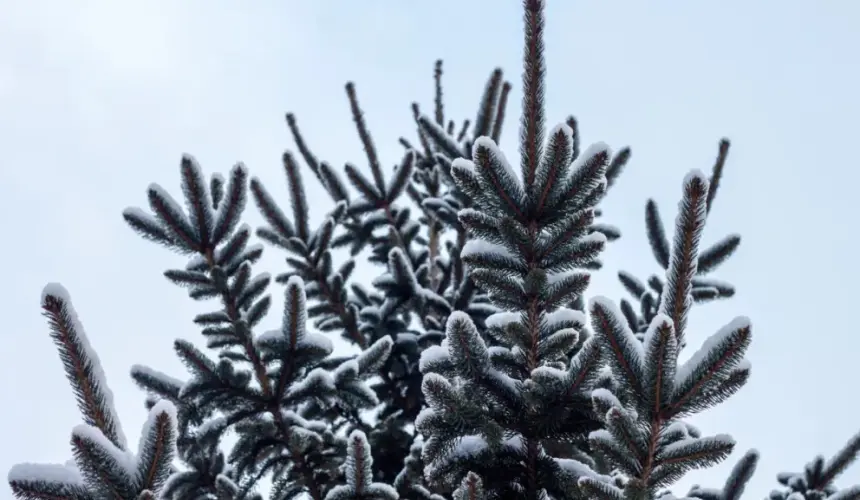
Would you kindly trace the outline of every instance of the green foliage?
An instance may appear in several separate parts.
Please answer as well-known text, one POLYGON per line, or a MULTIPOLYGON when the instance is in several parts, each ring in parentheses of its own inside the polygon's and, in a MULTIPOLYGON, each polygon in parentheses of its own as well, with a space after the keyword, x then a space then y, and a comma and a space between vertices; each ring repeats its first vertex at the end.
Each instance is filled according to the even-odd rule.
MULTIPOLYGON (((695 274, 690 281, 690 296, 695 304, 707 303, 714 300, 730 298, 735 295, 734 285, 705 276, 717 269, 734 254, 740 245, 741 237, 736 234, 731 234, 719 240, 709 247, 697 253, 695 274)), ((675 293, 671 287, 667 288, 664 279, 656 275, 649 276, 646 284, 627 271, 619 271, 618 276, 622 285, 639 304, 638 310, 626 299, 620 300, 620 307, 629 327, 641 338, 658 312, 664 293, 675 293)), ((646 204, 646 231, 653 255, 661 269, 668 272, 671 265, 678 265, 672 258, 672 252, 656 202, 650 198, 646 204)), ((700 209, 706 216, 710 213, 723 172, 730 145, 729 140, 724 138, 720 141, 718 155, 709 178, 707 194, 700 209)))
POLYGON ((176 407, 167 400, 160 402, 150 409, 149 417, 142 430, 137 453, 132 453, 127 444, 98 357, 90 345, 71 302, 68 292, 60 285, 50 283, 43 291, 42 308, 49 321, 51 336, 58 349, 68 379, 74 391, 84 422, 72 430, 71 443, 74 460, 65 465, 19 463, 9 471, 8 479, 13 492, 18 498, 26 500, 48 500, 59 499, 82 500, 149 500, 159 494, 171 473, 178 433, 176 407))
MULTIPOLYGON (((612 154, 603 143, 583 148, 576 119, 545 129, 544 0, 524 0, 523 96, 517 168, 511 165, 498 145, 512 85, 497 68, 486 82, 474 119, 458 123, 445 116, 441 60, 434 66, 434 102, 431 115, 412 103, 418 146, 401 137, 405 152, 389 173, 382 164, 352 82, 345 86, 348 104, 366 157, 366 169, 349 163, 340 171, 312 152, 292 113, 285 116, 298 153, 282 155, 289 208, 242 165, 207 177, 191 155, 180 160, 181 204, 156 183, 147 189, 150 212, 130 207, 122 215, 133 231, 187 259, 163 275, 188 291, 190 299, 217 304, 192 319, 205 341, 205 350, 186 340, 175 340, 174 351, 190 372, 184 381, 143 365, 132 366, 131 377, 147 394, 148 420, 137 455, 130 455, 102 373, 63 289, 48 286, 42 304, 84 420, 71 437, 76 467, 19 465, 9 475, 13 490, 20 499, 215 500, 484 500, 675 499, 668 488, 690 470, 708 467, 728 457, 736 443, 727 435, 705 436, 684 419, 726 401, 749 380, 750 320, 740 316, 709 337, 685 363, 680 362, 694 305, 734 296, 734 286, 709 277, 739 249, 741 237, 731 234, 702 249, 701 241, 724 171, 730 142, 723 138, 710 176, 694 171, 685 178, 672 240, 668 238, 655 201, 646 202, 646 229, 651 250, 662 271, 643 282, 627 271, 618 277, 636 302, 584 298, 602 252, 622 231, 602 220, 600 206, 632 156, 629 147, 612 154), (308 196, 300 158, 331 199, 333 208, 316 228, 310 225, 308 196), (254 237, 283 254, 287 268, 273 276, 255 271, 265 247, 251 242, 254 237), (272 309, 271 282, 284 287, 280 328, 262 333, 258 327, 272 309), (362 257, 381 270, 371 284, 356 283, 353 275, 362 257), (265 224, 255 230, 242 223, 249 193, 265 224), (334 356, 332 333, 354 346, 358 354, 334 356)), ((860 487, 839 490, 833 482, 860 453, 860 434, 828 462, 819 456, 799 474, 782 474, 772 500, 860 500, 860 487)), ((752 449, 737 462, 722 488, 693 487, 686 499, 739 500, 760 456, 752 449)))

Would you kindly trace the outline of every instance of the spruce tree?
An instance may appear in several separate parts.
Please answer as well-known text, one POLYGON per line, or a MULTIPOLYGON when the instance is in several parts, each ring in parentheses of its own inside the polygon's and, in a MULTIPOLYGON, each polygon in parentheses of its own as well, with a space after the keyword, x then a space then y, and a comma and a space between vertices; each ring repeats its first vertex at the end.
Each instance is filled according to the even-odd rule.
POLYGON ((159 402, 150 409, 149 416, 143 428, 137 450, 130 449, 114 406, 112 393, 107 384, 98 356, 90 344, 67 291, 60 284, 49 284, 44 289, 42 297, 42 309, 49 322, 51 337, 57 347, 68 379, 74 392, 84 422, 72 429, 71 443, 74 459, 65 464, 42 464, 22 463, 13 467, 8 474, 8 480, 14 494, 22 500, 44 500, 53 499, 76 500, 156 500, 171 473, 178 435, 176 406, 166 400, 159 402))
MULTIPOLYGON (((131 369, 132 378, 146 391, 150 416, 136 459, 127 450, 102 374, 64 291, 49 285, 43 303, 86 423, 72 437, 77 466, 17 466, 8 476, 14 492, 22 499, 282 500, 308 497, 314 500, 673 499, 670 486, 688 471, 716 463, 730 454, 735 444, 728 435, 705 436, 684 419, 724 401, 746 383, 751 369, 743 356, 752 335, 748 319, 738 317, 708 339, 688 361, 681 363, 692 305, 734 296, 734 287, 708 276, 739 248, 740 236, 729 235, 701 251, 698 246, 724 170, 729 143, 724 139, 710 177, 695 170, 685 178, 672 240, 667 237, 655 202, 646 203, 646 226, 651 250, 663 273, 642 281, 625 271, 618 277, 636 302, 584 299, 591 273, 601 268, 600 253, 621 231, 600 219, 600 205, 632 155, 627 147, 614 155, 601 143, 583 149, 574 117, 546 132, 544 115, 543 0, 524 0, 525 42, 519 169, 512 167, 498 146, 512 85, 495 69, 485 85, 475 119, 456 122, 445 115, 441 60, 435 66, 432 117, 412 103, 418 145, 400 138, 406 152, 386 174, 352 83, 346 85, 347 102, 366 156, 366 169, 350 164, 338 170, 312 152, 291 113, 285 118, 298 152, 282 155, 289 209, 240 163, 225 176, 207 175, 189 154, 179 162, 184 207, 156 183, 147 189, 150 212, 129 208, 122 217, 141 236, 186 257, 184 265, 163 274, 197 301, 217 300, 218 306, 193 318, 214 358, 189 341, 177 340, 173 347, 190 372, 184 381, 139 364, 131 369), (310 227, 308 198, 299 158, 332 199, 332 209, 317 228, 310 227), (254 270, 265 248, 250 241, 255 237, 285 255, 286 269, 273 277, 254 270), (263 333, 258 326, 271 309, 270 282, 284 286, 280 329, 263 333), (354 281, 355 260, 363 254, 383 271, 369 286, 354 281), (266 224, 254 230, 241 222, 249 193, 266 224), (360 350, 356 356, 334 356, 330 335, 337 334, 360 350), (262 479, 271 479, 272 488, 261 491, 262 479)), ((856 437, 829 462, 817 457, 802 474, 783 474, 773 500, 860 498, 860 488, 838 489, 832 483, 860 451, 856 437)), ((753 449, 739 460, 721 488, 694 487, 685 498, 740 499, 759 459, 753 449)))
POLYGON ((743 355, 750 342, 749 320, 738 317, 715 335, 687 362, 679 366, 678 354, 684 342, 701 237, 709 200, 708 179, 698 171, 685 178, 673 248, 667 252, 666 276, 657 310, 640 342, 615 304, 598 296, 588 309, 594 336, 589 335, 584 316, 565 306, 583 295, 589 281, 588 273, 607 240, 602 233, 590 229, 595 206, 605 192, 609 155, 605 146, 597 144, 574 159, 572 130, 564 124, 551 130, 544 145, 543 86, 543 1, 525 0, 524 98, 520 138, 520 170, 515 172, 491 138, 477 139, 471 161, 459 159, 452 164, 452 176, 475 205, 459 212, 460 221, 469 228, 472 238, 462 250, 472 278, 502 311, 487 321, 487 330, 499 343, 489 348, 470 317, 456 312, 449 317, 445 342, 423 354, 424 390, 429 406, 415 423, 428 440, 423 450, 430 479, 443 484, 481 480, 483 492, 491 498, 651 498, 689 470, 713 464, 729 455, 735 443, 727 436, 702 437, 680 419, 725 400, 745 383, 750 369, 743 355), (614 476, 599 473, 585 461, 551 456, 543 444, 561 442, 583 443, 609 463, 614 476), (612 375, 598 387, 600 367, 608 362, 612 375))

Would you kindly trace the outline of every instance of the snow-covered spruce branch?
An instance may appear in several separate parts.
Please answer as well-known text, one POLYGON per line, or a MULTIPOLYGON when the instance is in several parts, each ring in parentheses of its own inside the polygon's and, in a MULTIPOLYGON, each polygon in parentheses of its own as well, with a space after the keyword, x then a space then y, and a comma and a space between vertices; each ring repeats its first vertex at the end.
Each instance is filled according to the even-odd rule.
POLYGON ((694 171, 684 180, 684 193, 679 207, 672 259, 666 276, 667 288, 660 309, 646 332, 644 342, 639 341, 627 324, 622 313, 611 301, 601 298, 593 299, 590 309, 592 325, 617 381, 616 391, 598 390, 593 395, 595 407, 603 414, 606 428, 591 433, 589 440, 593 450, 604 455, 627 479, 622 488, 605 486, 587 478, 580 479, 580 486, 598 498, 650 498, 660 489, 670 485, 690 470, 709 466, 729 456, 735 442, 727 435, 701 437, 679 418, 702 411, 726 400, 744 385, 749 376, 749 363, 743 358, 751 340, 751 330, 748 318, 737 318, 711 337, 685 364, 679 365, 678 356, 685 337, 688 313, 692 305, 691 292, 700 237, 705 222, 708 181, 700 172, 694 171))
MULTIPOLYGON (((250 227, 238 225, 246 199, 246 171, 241 165, 232 169, 226 197, 220 196, 214 180, 208 188, 198 165, 189 157, 184 158, 181 166, 183 189, 189 210, 187 215, 165 190, 153 184, 148 191, 154 218, 136 209, 125 210, 126 220, 142 235, 185 253, 196 254, 184 269, 165 272, 168 279, 190 288, 189 295, 194 299, 220 298, 222 309, 198 315, 194 322, 202 326, 208 347, 219 351, 220 362, 214 362, 188 342, 176 341, 176 350, 194 375, 180 390, 179 398, 208 417, 196 432, 210 440, 232 428, 240 436, 229 457, 238 481, 249 487, 265 474, 274 472, 279 480, 274 484, 278 494, 296 494, 306 490, 315 500, 321 500, 336 471, 346 443, 328 430, 327 422, 306 419, 299 414, 307 403, 353 410, 372 407, 379 402, 362 380, 386 361, 392 342, 383 338, 356 359, 341 362, 331 369, 323 364, 332 352, 331 342, 322 335, 305 331, 306 299, 303 281, 297 277, 288 279, 282 329, 255 337, 253 329, 267 313, 271 302, 265 291, 270 281, 267 274, 252 277, 251 264, 261 256, 262 247, 249 247, 250 227)), ((227 478, 222 475, 215 477, 222 482, 227 478)))
MULTIPOLYGON (((448 179, 452 185, 457 186, 450 174, 450 164, 458 158, 471 158, 475 142, 478 138, 488 136, 497 143, 504 118, 508 94, 511 88, 510 82, 503 81, 502 69, 495 69, 485 86, 472 134, 467 136, 468 126, 454 139, 451 123, 446 131, 438 121, 434 121, 425 115, 416 115, 421 143, 426 144, 424 156, 419 156, 419 165, 438 164, 443 179, 448 179)), ((456 215, 459 210, 470 207, 468 196, 460 195, 441 199, 433 197, 424 200, 422 204, 441 220, 452 221, 456 224, 456 215)), ((609 160, 605 175, 606 179, 606 192, 614 185, 632 155, 630 148, 624 147, 609 160)), ((604 234, 609 242, 619 238, 621 233, 616 227, 605 223, 593 222, 591 229, 604 234)), ((577 160, 580 154, 578 122, 571 115, 565 122, 573 131, 572 160, 577 160)), ((600 210, 595 208, 595 217, 600 217, 600 210)), ((400 140, 408 145, 408 141, 400 140)))
MULTIPOLYGON (((740 245, 741 235, 729 234, 698 253, 696 265, 696 275, 691 281, 691 297, 695 303, 700 304, 733 297, 735 293, 735 286, 706 276, 716 270, 733 255, 740 245)), ((640 340, 658 312, 666 284, 662 278, 656 275, 651 275, 645 283, 627 271, 619 271, 618 277, 622 285, 638 304, 638 310, 626 299, 621 300, 620 307, 629 326, 637 335, 640 340)), ((661 269, 668 270, 672 254, 657 205, 652 198, 646 204, 645 217, 646 231, 653 255, 661 269)), ((710 214, 715 195, 722 177, 730 143, 725 138, 720 141, 718 154, 708 182, 709 187, 704 209, 706 215, 710 214)))
POLYGON ((166 399, 153 407, 143 428, 136 453, 129 449, 98 357, 90 344, 67 291, 60 284, 49 284, 44 289, 42 296, 42 308, 49 322, 51 336, 60 353, 67 377, 74 391, 84 422, 72 430, 71 443, 74 459, 64 465, 23 463, 16 465, 9 471, 8 480, 14 495, 23 500, 67 499, 74 500, 153 500, 160 492, 171 471, 171 464, 176 454, 177 424, 176 407, 166 399))
POLYGON ((854 485, 847 488, 841 489, 836 486, 835 481, 860 455, 860 433, 853 435, 841 449, 828 460, 820 454, 805 466, 802 473, 785 472, 778 474, 777 479, 783 488, 770 492, 769 500, 819 500, 823 499, 834 500, 855 500, 860 499, 860 485, 854 485))
MULTIPOLYGON (((417 366, 421 350, 430 345, 437 345, 444 335, 443 326, 448 314, 455 309, 468 311, 478 323, 496 311, 468 278, 458 253, 465 241, 465 230, 453 216, 453 221, 434 218, 421 203, 431 194, 447 193, 445 197, 456 198, 458 191, 452 183, 441 183, 440 168, 425 161, 417 152, 409 150, 388 183, 374 168, 378 161, 357 103, 353 85, 348 85, 347 91, 359 134, 366 149, 373 179, 366 178, 354 167, 347 166, 347 178, 360 196, 352 199, 349 188, 334 171, 312 153, 300 133, 294 116, 287 114, 287 120, 297 146, 308 166, 335 199, 349 207, 341 217, 328 219, 324 230, 342 228, 344 232, 329 239, 320 238, 302 246, 293 228, 300 225, 306 198, 300 175, 291 161, 285 161, 295 221, 287 220, 259 181, 252 181, 252 191, 269 226, 257 231, 260 236, 292 254, 286 259, 292 270, 278 277, 297 274, 320 284, 312 291, 316 302, 311 309, 317 328, 329 331, 341 330, 354 344, 387 336, 395 340, 394 352, 379 374, 382 381, 373 387, 384 403, 378 415, 383 428, 369 434, 382 476, 392 481, 401 470, 413 439, 412 433, 401 430, 412 421, 423 403, 417 366), (369 292, 357 284, 350 285, 352 296, 347 296, 345 284, 355 265, 350 258, 336 271, 332 271, 328 256, 338 248, 348 246, 354 255, 366 244, 371 246, 371 262, 385 265, 389 271, 373 283, 377 292, 369 292), (425 214, 416 220, 411 217, 409 208, 399 203, 404 194, 425 214), (441 242, 443 231, 450 227, 457 227, 458 240, 441 242), (344 290, 341 295, 326 293, 332 284, 344 290), (447 258, 441 258, 441 246, 447 250, 447 258), (419 233, 426 227, 427 239, 419 233)), ((437 84, 437 116, 441 114, 441 89, 437 84)))
POLYGON ((583 337, 584 319, 579 312, 564 308, 582 294, 590 280, 587 273, 576 270, 592 267, 607 238, 590 230, 595 207, 605 192, 609 149, 600 144, 573 161, 573 131, 565 124, 552 129, 546 147, 542 104, 544 63, 541 48, 543 23, 542 3, 537 2, 526 7, 526 46, 520 172, 515 172, 491 138, 481 137, 474 142, 471 162, 460 158, 453 162, 451 172, 461 191, 472 201, 472 207, 460 211, 460 221, 474 234, 461 253, 473 280, 488 293, 495 306, 507 311, 487 320, 488 325, 496 325, 497 345, 488 347, 471 318, 457 311, 448 318, 446 341, 439 347, 426 350, 422 357, 423 387, 429 406, 416 421, 416 427, 428 438, 423 450, 430 480, 451 486, 459 484, 471 472, 480 477, 487 494, 494 498, 579 498, 576 479, 588 467, 572 459, 558 459, 547 454, 542 443, 552 441, 584 442, 586 434, 600 426, 588 407, 588 398, 599 367, 599 352, 595 343, 583 337))

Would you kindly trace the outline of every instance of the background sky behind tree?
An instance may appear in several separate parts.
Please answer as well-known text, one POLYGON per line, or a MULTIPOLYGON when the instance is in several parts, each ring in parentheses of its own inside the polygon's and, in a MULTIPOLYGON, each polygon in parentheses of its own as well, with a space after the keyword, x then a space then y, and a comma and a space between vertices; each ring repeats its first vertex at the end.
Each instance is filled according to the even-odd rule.
MULTIPOLYGON (((160 274, 185 261, 144 242, 124 225, 119 212, 128 205, 146 206, 145 187, 154 180, 178 195, 178 163, 182 152, 195 154, 206 172, 223 171, 240 159, 278 195, 287 196, 279 157, 291 144, 282 113, 293 110, 313 151, 336 166, 350 160, 361 166, 364 157, 349 114, 343 83, 353 79, 382 158, 392 167, 400 158, 399 135, 415 136, 408 103, 417 99, 431 110, 433 61, 444 57, 447 116, 472 119, 485 78, 499 65, 514 84, 508 113, 518 117, 522 36, 519 0, 358 1, 224 1, 0 0, 0 215, 5 284, 0 290, 2 396, 0 470, 20 461, 63 462, 71 457, 68 438, 79 417, 39 307, 40 288, 50 280, 64 283, 102 360, 129 438, 134 441, 145 417, 142 395, 127 376, 131 364, 144 363, 181 378, 185 373, 171 350, 174 337, 201 340, 190 318, 201 309, 160 274)), ((857 247, 857 117, 860 113, 859 3, 851 1, 779 1, 665 2, 549 0, 547 15, 548 115, 551 125, 574 113, 585 140, 632 146, 633 159, 605 203, 607 221, 618 225, 625 235, 603 256, 608 265, 589 293, 623 297, 614 274, 619 267, 644 277, 658 270, 644 238, 644 201, 651 195, 660 203, 665 223, 671 228, 683 176, 690 168, 710 170, 721 135, 734 141, 725 178, 704 238, 706 245, 733 231, 744 235, 742 248, 717 276, 738 286, 736 299, 694 309, 690 343, 694 346, 737 314, 753 318, 752 382, 730 401, 694 420, 706 433, 731 432, 739 449, 726 465, 688 476, 675 493, 686 493, 689 484, 721 485, 729 467, 746 448, 758 447, 764 454, 747 496, 759 499, 775 486, 775 473, 799 469, 817 453, 832 454, 860 425, 857 415, 858 350, 855 284, 860 281, 857 247)), ((307 176, 314 225, 330 207, 328 196, 307 176)), ((517 127, 509 120, 501 146, 514 160, 517 127)), ((280 255, 268 255, 262 265, 272 272, 282 266, 280 255)), ((860 483, 860 468, 854 467, 838 484, 860 483)), ((356 276, 372 279, 380 270, 360 266, 356 276)), ((252 226, 261 219, 249 205, 252 226)), ((0 498, 12 497, 4 481, 0 498)))

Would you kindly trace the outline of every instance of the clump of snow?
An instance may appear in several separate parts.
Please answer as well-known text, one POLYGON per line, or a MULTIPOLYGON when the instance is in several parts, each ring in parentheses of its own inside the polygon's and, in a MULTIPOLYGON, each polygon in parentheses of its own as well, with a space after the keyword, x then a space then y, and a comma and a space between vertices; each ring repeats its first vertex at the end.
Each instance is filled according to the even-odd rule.
POLYGON ((687 424, 681 420, 675 420, 665 427, 661 432, 661 438, 669 437, 671 439, 672 436, 679 437, 679 436, 683 439, 687 439, 692 438, 688 430, 687 424))
MULTIPOLYGON (((162 399, 157 402, 150 410, 146 421, 144 424, 139 443, 137 457, 142 457, 144 448, 146 445, 148 437, 153 434, 156 427, 158 418, 166 413, 170 423, 170 435, 175 436, 179 435, 177 427, 178 423, 177 410, 176 406, 168 400, 162 399)), ((136 457, 134 462, 137 463, 136 457)))
POLYGON ((531 377, 538 380, 543 379, 551 379, 560 384, 564 381, 567 375, 567 371, 548 366, 540 366, 531 371, 531 377))
POLYGON ((249 281, 245 288, 248 289, 252 289, 259 285, 259 284, 263 282, 267 282, 271 280, 271 274, 268 272, 261 272, 249 281))
POLYGON ((226 417, 222 416, 217 416, 209 419, 197 427, 197 435, 206 435, 211 433, 216 429, 225 425, 227 421, 226 417))
POLYGON ((601 232, 594 231, 582 237, 580 241, 584 243, 592 243, 605 245, 607 241, 607 238, 605 234, 601 232))
POLYGON ((184 214, 182 207, 173 197, 169 192, 160 185, 156 183, 151 183, 148 187, 148 191, 155 193, 172 212, 178 214, 184 214))
POLYGON ((358 375, 359 369, 358 363, 356 359, 351 359, 340 364, 333 370, 332 374, 336 382, 354 378, 358 375))
MULTIPOLYGON (((448 454, 440 461, 445 461, 458 458, 463 458, 480 454, 488 449, 489 445, 483 436, 476 435, 468 435, 461 438, 449 454, 448 454)), ((524 441, 521 435, 517 434, 502 441, 501 446, 507 448, 515 450, 521 450, 524 446, 524 441)), ((425 470, 425 473, 432 468, 432 466, 428 466, 425 470)))
POLYGON ((566 325, 571 323, 584 326, 586 322, 586 316, 580 311, 564 307, 561 307, 556 310, 544 316, 544 321, 551 332, 560 329, 559 325, 566 325))
POLYGON ((177 408, 170 400, 162 399, 155 404, 150 410, 150 420, 154 422, 157 416, 161 414, 167 414, 168 418, 174 422, 177 422, 177 408))
POLYGON ((160 222, 154 217, 151 214, 147 213, 138 207, 129 207, 123 210, 123 215, 128 216, 142 220, 146 221, 149 225, 157 227, 160 226, 160 222))
POLYGON ((522 314, 519 312, 503 311, 501 312, 495 313, 489 316, 485 320, 485 326, 488 328, 492 328, 505 329, 510 323, 519 323, 522 319, 522 314))
POLYGON ((623 408, 623 406, 618 398, 609 390, 605 388, 597 388, 592 391, 591 396, 593 400, 601 401, 605 406, 623 408))
POLYGON ((578 274, 582 274, 581 271, 573 270, 564 271, 547 273, 547 284, 552 285, 558 283, 558 282, 567 278, 578 274))
POLYGON ((129 478, 135 478, 137 473, 136 464, 136 458, 131 452, 121 449, 116 446, 97 428, 93 426, 85 424, 79 424, 73 428, 72 434, 74 438, 79 439, 93 443, 106 453, 111 456, 115 463, 127 474, 129 478))
POLYGON ((675 377, 675 382, 676 386, 680 386, 694 374, 701 369, 704 363, 714 356, 718 356, 721 350, 730 337, 734 335, 738 330, 751 328, 751 322, 749 318, 741 316, 734 319, 704 341, 702 345, 687 361, 678 367, 675 377))
POLYGON ((306 394, 310 388, 316 386, 321 387, 327 391, 332 391, 336 390, 333 378, 329 372, 321 368, 315 368, 308 373, 303 379, 292 384, 286 393, 286 398, 294 397, 298 393, 306 394))
POLYGON ((496 254, 503 258, 514 259, 518 259, 518 256, 513 253, 505 246, 477 238, 473 238, 468 240, 461 250, 460 254, 462 258, 466 258, 470 256, 481 254, 496 254))
POLYGON ((613 442, 614 438, 608 430, 604 429, 599 429, 589 433, 588 440, 596 440, 604 442, 613 442))
POLYGON ((558 465, 561 470, 575 477, 588 477, 604 481, 611 478, 607 476, 603 476, 599 474, 586 464, 575 459, 553 458, 554 462, 558 465))
POLYGON ((422 428, 424 423, 428 418, 432 418, 436 413, 433 409, 429 407, 424 407, 419 413, 416 417, 414 421, 414 426, 418 429, 422 428))
POLYGON ((696 183, 704 185, 707 190, 709 182, 709 178, 704 172, 699 169, 691 169, 685 176, 683 180, 683 185, 686 186, 691 184, 695 182, 696 183))
POLYGON ((560 133, 564 135, 567 146, 568 154, 572 154, 573 140, 573 131, 570 126, 563 122, 554 126, 550 131, 548 137, 552 138, 556 136, 560 133))
POLYGON ((474 171, 475 167, 474 162, 468 159, 464 158, 455 158, 451 164, 451 169, 466 169, 464 170, 474 171))
POLYGON ((182 387, 185 383, 185 382, 177 378, 170 376, 152 368, 144 365, 135 364, 131 368, 131 374, 137 373, 153 379, 160 380, 165 385, 182 387))
POLYGON ((288 280, 286 286, 289 287, 295 287, 303 291, 305 284, 302 278, 296 275, 292 275, 288 280))
POLYGON ((673 325, 673 321, 669 316, 665 314, 660 313, 655 315, 646 331, 644 339, 643 345, 646 346, 650 345, 653 340, 653 338, 657 333, 657 332, 663 324, 673 325))
POLYGON ((20 463, 13 466, 9 471, 7 477, 8 482, 28 482, 43 481, 53 483, 62 483, 79 486, 83 484, 83 480, 80 472, 75 468, 60 464, 20 463))
POLYGON ((697 444, 703 444, 710 443, 714 446, 709 446, 709 448, 716 447, 721 445, 727 447, 733 446, 735 442, 734 438, 727 434, 718 434, 710 437, 694 438, 693 437, 680 440, 669 444, 662 447, 660 451, 660 455, 667 456, 681 451, 689 446, 693 446, 697 444))
POLYGON ((509 392, 515 394, 519 392, 518 386, 521 382, 498 370, 491 367, 486 374, 487 378, 497 381, 501 385, 505 387, 509 392))
POLYGON ((611 148, 606 144, 602 142, 598 142, 591 145, 581 152, 577 159, 573 162, 569 171, 568 178, 574 172, 590 160, 599 154, 605 152, 607 158, 611 157, 611 148))
POLYGON ((431 346, 425 349, 421 354, 419 361, 419 371, 423 373, 429 364, 434 364, 449 358, 448 350, 446 346, 438 345, 440 346, 431 346))
POLYGON ((637 360, 629 360, 632 362, 638 362, 638 366, 644 366, 644 351, 642 343, 637 339, 632 331, 629 327, 622 313, 615 303, 615 302, 608 298, 603 296, 596 296, 589 301, 589 310, 600 309, 604 311, 610 321, 621 329, 621 334, 626 345, 633 355, 637 357, 637 360))
POLYGON ((522 186, 522 179, 516 173, 504 154, 494 141, 491 138, 484 136, 477 138, 473 147, 473 151, 477 151, 478 148, 484 148, 488 150, 491 156, 495 158, 502 166, 511 180, 516 182, 520 186, 522 186))
POLYGON ((283 339, 284 335, 281 330, 277 329, 278 330, 269 330, 257 335, 255 341, 258 343, 268 343, 277 339, 283 339))
POLYGON ((327 336, 319 333, 311 332, 307 332, 305 336, 297 343, 301 346, 313 347, 329 353, 333 351, 333 343, 327 336))
POLYGON ((84 328, 71 301, 70 294, 64 286, 58 283, 49 283, 43 288, 41 302, 44 306, 49 298, 61 303, 71 323, 80 344, 90 364, 91 373, 93 377, 93 382, 102 395, 105 406, 104 410, 109 414, 115 426, 115 432, 118 443, 123 449, 127 449, 127 440, 120 423, 114 400, 114 396, 109 386, 99 358, 96 352, 92 347, 84 328))

